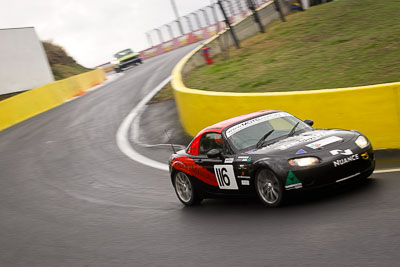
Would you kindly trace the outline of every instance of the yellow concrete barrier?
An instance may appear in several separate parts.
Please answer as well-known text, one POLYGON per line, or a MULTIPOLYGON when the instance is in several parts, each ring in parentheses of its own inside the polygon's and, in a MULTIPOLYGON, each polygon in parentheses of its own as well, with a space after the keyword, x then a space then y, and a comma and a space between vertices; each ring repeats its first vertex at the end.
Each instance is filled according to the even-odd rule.
MULTIPOLYGON (((291 92, 277 93, 231 93, 213 92, 187 88, 182 81, 182 73, 186 64, 197 56, 201 46, 191 52, 177 64, 172 73, 172 86, 181 123, 187 133, 193 136, 202 129, 219 121, 235 116, 260 110, 270 109, 287 111, 302 119, 311 119, 315 121, 315 127, 322 128, 356 129, 367 135, 375 148, 400 148, 400 83, 393 83, 349 88, 291 92)), ((208 45, 218 38, 217 36, 209 40, 208 45)))
POLYGON ((65 79, 50 83, 28 91, 7 99, 0 102, 0 130, 4 129, 43 112, 61 104, 75 95, 89 88, 99 84, 105 80, 104 70, 97 69, 92 71, 70 77, 65 79))

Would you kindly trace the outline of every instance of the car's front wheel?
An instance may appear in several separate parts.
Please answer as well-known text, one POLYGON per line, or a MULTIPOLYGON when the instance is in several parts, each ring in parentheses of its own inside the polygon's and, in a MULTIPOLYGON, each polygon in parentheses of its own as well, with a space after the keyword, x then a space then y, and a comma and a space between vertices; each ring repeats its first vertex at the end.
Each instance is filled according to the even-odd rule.
POLYGON ((255 180, 256 191, 259 198, 263 204, 269 207, 275 207, 279 206, 282 202, 284 193, 283 185, 275 174, 275 173, 268 169, 261 169, 257 174, 255 180))
POLYGON ((174 185, 175 191, 179 200, 185 205, 190 206, 199 204, 202 200, 202 199, 199 193, 195 188, 191 180, 187 174, 179 171, 175 173, 174 180, 174 185))

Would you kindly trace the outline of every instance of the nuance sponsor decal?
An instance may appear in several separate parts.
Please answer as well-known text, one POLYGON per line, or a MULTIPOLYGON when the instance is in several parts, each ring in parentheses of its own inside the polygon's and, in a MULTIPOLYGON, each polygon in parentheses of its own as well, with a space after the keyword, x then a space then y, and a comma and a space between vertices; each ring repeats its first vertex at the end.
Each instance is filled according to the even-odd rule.
POLYGON ((336 167, 344 165, 348 163, 359 159, 359 155, 357 154, 353 154, 355 155, 352 155, 348 157, 340 159, 333 161, 334 167, 336 167))
POLYGON ((234 134, 242 130, 254 125, 273 119, 279 118, 282 117, 291 116, 291 115, 285 112, 277 112, 275 113, 269 114, 251 119, 238 124, 230 128, 226 131, 226 135, 228 138, 234 134))

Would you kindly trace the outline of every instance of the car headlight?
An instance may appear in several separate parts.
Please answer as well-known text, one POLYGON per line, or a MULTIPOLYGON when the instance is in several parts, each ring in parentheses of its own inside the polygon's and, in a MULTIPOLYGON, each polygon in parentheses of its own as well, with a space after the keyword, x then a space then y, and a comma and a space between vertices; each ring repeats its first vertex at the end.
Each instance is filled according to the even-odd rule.
POLYGON ((367 147, 369 143, 367 139, 363 136, 359 136, 356 140, 355 142, 359 148, 363 149, 363 148, 367 147))
POLYGON ((303 158, 299 158, 291 159, 287 162, 292 166, 301 166, 299 167, 307 166, 311 166, 316 164, 320 162, 318 158, 314 157, 305 157, 303 158))
POLYGON ((111 64, 116 65, 118 65, 120 63, 118 59, 114 58, 111 60, 111 64))

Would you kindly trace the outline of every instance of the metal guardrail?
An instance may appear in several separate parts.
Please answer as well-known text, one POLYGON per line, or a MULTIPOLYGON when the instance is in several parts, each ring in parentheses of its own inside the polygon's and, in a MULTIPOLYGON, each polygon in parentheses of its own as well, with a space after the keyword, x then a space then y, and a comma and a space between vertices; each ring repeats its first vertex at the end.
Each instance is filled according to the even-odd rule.
MULTIPOLYGON (((163 25, 147 32, 146 35, 150 48, 140 51, 140 55, 144 60, 152 57, 186 45, 207 39, 211 37, 227 26, 224 21, 224 17, 217 3, 213 3, 189 14, 179 17, 179 19, 163 25), (180 22, 181 27, 178 26, 180 22), (182 33, 180 29, 184 32, 182 33)), ((251 11, 248 7, 247 0, 221 0, 223 6, 229 18, 229 22, 232 24, 247 16, 251 11)), ((257 8, 258 7, 272 0, 253 0, 257 8)))

